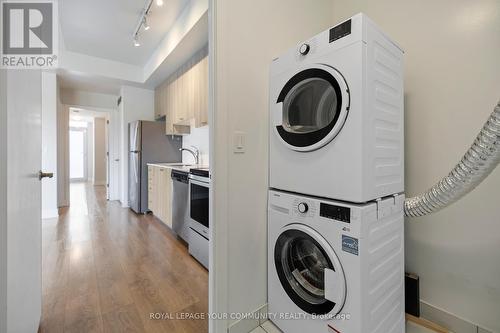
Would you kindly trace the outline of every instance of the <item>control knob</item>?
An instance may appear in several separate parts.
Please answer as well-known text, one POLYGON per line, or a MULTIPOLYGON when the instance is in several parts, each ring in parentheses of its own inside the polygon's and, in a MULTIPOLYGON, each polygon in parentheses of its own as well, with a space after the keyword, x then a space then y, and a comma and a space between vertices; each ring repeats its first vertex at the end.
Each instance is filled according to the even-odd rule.
POLYGON ((305 55, 309 53, 310 49, 310 45, 306 43, 304 43, 300 46, 299 51, 299 52, 301 55, 305 55))
POLYGON ((298 211, 301 213, 305 213, 307 212, 309 207, 308 207, 307 203, 299 203, 298 206, 298 211))

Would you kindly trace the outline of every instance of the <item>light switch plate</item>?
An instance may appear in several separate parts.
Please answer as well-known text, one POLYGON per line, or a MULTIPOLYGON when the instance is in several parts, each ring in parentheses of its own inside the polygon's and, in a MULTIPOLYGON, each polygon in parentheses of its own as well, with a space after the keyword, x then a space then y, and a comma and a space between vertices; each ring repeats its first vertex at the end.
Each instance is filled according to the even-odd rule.
POLYGON ((233 137, 233 152, 236 153, 245 153, 246 145, 246 133, 241 131, 235 131, 233 137))

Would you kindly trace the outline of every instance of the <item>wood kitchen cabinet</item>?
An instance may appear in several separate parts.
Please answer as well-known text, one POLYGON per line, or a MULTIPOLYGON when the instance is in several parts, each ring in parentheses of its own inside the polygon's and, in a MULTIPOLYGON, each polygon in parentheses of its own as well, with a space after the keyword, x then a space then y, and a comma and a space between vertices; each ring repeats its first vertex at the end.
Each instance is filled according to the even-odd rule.
POLYGON ((200 127, 208 125, 208 75, 208 57, 204 57, 196 66, 195 73, 195 78, 194 83, 196 94, 195 93, 196 98, 193 99, 194 105, 195 127, 200 127))
POLYGON ((173 74, 163 83, 155 89, 155 116, 159 119, 165 117, 166 125, 166 134, 178 135, 189 134, 191 125, 194 123, 194 127, 200 127, 208 125, 208 48, 206 47, 196 54, 173 74))
POLYGON ((172 190, 171 169, 154 166, 148 166, 148 207, 156 217, 169 227, 172 228, 172 190))

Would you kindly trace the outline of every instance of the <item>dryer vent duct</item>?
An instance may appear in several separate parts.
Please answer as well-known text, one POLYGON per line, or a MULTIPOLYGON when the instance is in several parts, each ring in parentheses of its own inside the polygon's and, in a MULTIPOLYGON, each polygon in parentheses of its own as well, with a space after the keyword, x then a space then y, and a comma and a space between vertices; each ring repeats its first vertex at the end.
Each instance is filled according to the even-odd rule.
POLYGON ((491 115, 476 138, 474 142, 458 164, 453 168, 451 172, 423 194, 410 198, 406 199, 404 209, 406 217, 417 217, 427 215, 435 212, 457 201, 471 191, 485 179, 498 164, 500 161, 500 100, 491 115))

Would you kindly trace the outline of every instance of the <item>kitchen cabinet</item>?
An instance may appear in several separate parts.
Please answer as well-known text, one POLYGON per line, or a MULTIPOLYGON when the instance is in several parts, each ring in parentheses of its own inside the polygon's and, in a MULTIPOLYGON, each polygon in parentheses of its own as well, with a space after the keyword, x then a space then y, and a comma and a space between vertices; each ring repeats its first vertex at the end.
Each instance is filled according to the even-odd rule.
POLYGON ((156 168, 152 166, 148 166, 148 209, 153 212, 156 210, 157 203, 156 200, 157 195, 155 191, 157 187, 152 185, 154 184, 156 177, 155 172, 157 168, 156 168))
POLYGON ((166 125, 166 134, 178 135, 189 134, 192 123, 196 127, 206 126, 208 122, 208 48, 204 48, 183 65, 164 82, 155 89, 155 116, 159 119, 165 117, 166 125))
POLYGON ((208 75, 208 57, 204 57, 196 66, 194 75, 196 79, 194 81, 194 89, 196 92, 195 94, 196 98, 193 97, 195 122, 195 127, 200 127, 208 125, 208 75))
POLYGON ((148 207, 156 217, 169 227, 172 228, 172 190, 171 169, 154 166, 149 165, 148 168, 148 207))

